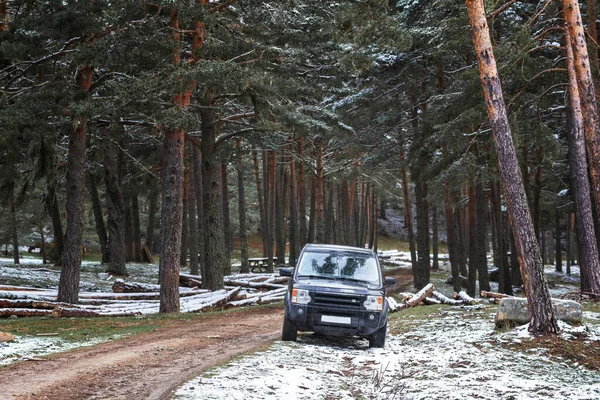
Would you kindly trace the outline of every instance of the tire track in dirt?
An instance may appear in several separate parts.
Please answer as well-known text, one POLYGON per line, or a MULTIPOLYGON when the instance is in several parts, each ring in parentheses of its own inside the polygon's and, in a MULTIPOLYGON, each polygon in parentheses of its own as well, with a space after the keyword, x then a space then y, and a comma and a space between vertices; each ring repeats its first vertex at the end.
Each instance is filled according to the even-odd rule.
POLYGON ((85 399, 168 399, 177 387, 209 368, 222 363, 234 356, 256 350, 276 340, 280 333, 283 312, 279 309, 257 307, 248 311, 223 313, 191 320, 170 322, 167 328, 97 345, 46 357, 47 361, 31 362, 22 362, 0 370, 0 397, 7 400, 12 399, 76 400, 85 399))

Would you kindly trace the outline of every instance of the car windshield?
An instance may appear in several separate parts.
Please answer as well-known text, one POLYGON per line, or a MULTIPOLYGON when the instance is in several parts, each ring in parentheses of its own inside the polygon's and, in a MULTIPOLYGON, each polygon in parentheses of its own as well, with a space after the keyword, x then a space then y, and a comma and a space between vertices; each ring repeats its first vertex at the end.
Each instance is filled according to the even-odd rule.
POLYGON ((359 281, 374 285, 380 285, 380 276, 378 264, 374 256, 367 254, 349 252, 313 251, 305 251, 299 263, 297 277, 320 277, 328 279, 343 279, 359 281))

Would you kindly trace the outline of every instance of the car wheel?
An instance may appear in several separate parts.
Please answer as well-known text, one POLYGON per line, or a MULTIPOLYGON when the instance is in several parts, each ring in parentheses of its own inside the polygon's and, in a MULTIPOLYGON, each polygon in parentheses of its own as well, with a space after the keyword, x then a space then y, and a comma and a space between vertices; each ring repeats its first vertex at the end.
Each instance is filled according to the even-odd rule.
POLYGON ((382 327, 369 337, 369 347, 382 348, 384 348, 385 344, 387 327, 387 321, 382 327))
POLYGON ((282 331, 282 335, 281 337, 283 341, 296 341, 297 339, 297 328, 295 323, 287 318, 287 316, 284 316, 283 326, 282 331))

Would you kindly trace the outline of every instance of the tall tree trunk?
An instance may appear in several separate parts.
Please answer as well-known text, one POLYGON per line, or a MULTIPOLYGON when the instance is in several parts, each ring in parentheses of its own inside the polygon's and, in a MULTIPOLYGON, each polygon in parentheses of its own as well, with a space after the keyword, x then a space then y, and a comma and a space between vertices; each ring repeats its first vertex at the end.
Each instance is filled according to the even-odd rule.
POLYGON ((287 176, 285 170, 286 159, 282 155, 275 173, 277 174, 275 209, 275 225, 276 247, 276 257, 278 265, 285 264, 286 242, 286 215, 287 193, 287 176))
POLYGON ((584 123, 576 77, 573 53, 572 42, 569 37, 572 31, 566 29, 567 39, 567 57, 569 77, 569 91, 572 116, 568 139, 569 145, 569 162, 575 197, 575 205, 578 229, 578 239, 582 292, 589 293, 596 297, 600 296, 600 262, 595 233, 588 175, 584 134, 584 123))
POLYGON ((371 206, 372 214, 371 218, 371 223, 369 227, 369 247, 375 251, 377 251, 377 195, 374 189, 372 192, 371 206))
POLYGON ((324 186, 323 163, 323 143, 321 138, 319 138, 316 144, 317 148, 316 161, 316 184, 315 191, 316 189, 315 198, 315 239, 316 243, 324 243, 324 186))
POLYGON ((38 223, 38 228, 40 235, 41 242, 40 249, 41 254, 43 263, 44 265, 47 264, 46 245, 46 240, 43 223, 41 218, 42 218, 40 215, 40 219, 38 223))
POLYGON ((535 335, 547 335, 556 333, 558 329, 547 285, 543 275, 543 267, 539 245, 535 239, 535 233, 521 176, 519 172, 518 163, 509 125, 500 82, 498 75, 482 0, 466 0, 475 49, 478 59, 481 81, 499 162, 499 168, 503 186, 507 208, 514 234, 529 308, 531 315, 530 332, 535 335))
POLYGON ((273 204, 271 200, 272 183, 271 178, 271 159, 269 153, 263 149, 262 159, 263 171, 263 201, 265 212, 264 229, 263 236, 264 246, 266 251, 265 256, 268 260, 267 262, 268 266, 266 267, 272 266, 273 258, 272 224, 273 216, 273 204))
POLYGON ((223 219, 223 226, 224 244, 225 254, 224 275, 231 275, 231 255, 233 248, 233 233, 231 229, 231 222, 229 201, 228 178, 227 163, 223 161, 220 168, 221 174, 221 195, 223 219))
POLYGON ((570 212, 566 217, 566 245, 566 252, 565 256, 566 260, 566 271, 567 275, 571 275, 571 271, 572 249, 572 215, 570 212))
POLYGON ((427 195, 427 186, 422 177, 415 178, 415 194, 417 217, 417 256, 418 254, 417 269, 413 268, 414 287, 419 291, 430 282, 430 255, 429 236, 427 195))
MULTIPOLYGON (((457 242, 457 257, 459 261, 459 269, 460 275, 464 276, 468 276, 467 265, 467 257, 466 234, 467 228, 463 216, 466 212, 461 208, 456 208, 454 211, 455 220, 454 223, 458 239, 457 242)), ((459 191, 455 191, 453 194, 454 204, 458 204, 459 191)))
POLYGON ((556 271, 561 273, 563 272, 562 261, 561 235, 560 216, 559 210, 558 206, 555 210, 555 249, 556 271))
MULTIPOLYGON (((67 225, 64 250, 62 256, 61 270, 57 300, 60 302, 77 303, 78 299, 80 279, 80 271, 82 252, 82 241, 84 226, 85 156, 86 142, 87 120, 86 116, 78 116, 73 119, 74 129, 69 136, 69 148, 67 160, 67 175, 66 179, 67 191, 67 225)), ((78 69, 75 79, 78 91, 82 93, 87 93, 91 87, 93 67, 89 66, 83 66, 78 69)))
MULTIPOLYGON (((189 187, 189 178, 184 166, 183 178, 182 199, 182 218, 181 239, 180 262, 180 266, 187 266, 189 233, 188 205, 189 187)), ((185 153, 185 147, 184 150, 185 153)))
POLYGON ((304 144, 304 137, 299 137, 297 147, 299 163, 298 164, 298 223, 299 227, 298 232, 299 237, 298 248, 300 249, 304 247, 308 240, 308 233, 306 219, 306 193, 305 172, 303 158, 304 154, 303 150, 304 144))
POLYGON ((476 207, 477 239, 476 243, 477 251, 477 259, 479 283, 479 290, 490 291, 490 286, 487 262, 486 245, 488 233, 487 222, 486 202, 483 184, 481 175, 479 176, 475 187, 476 207))
POLYGON ((572 46, 573 60, 578 87, 584 130, 591 187, 596 215, 600 214, 600 124, 594 86, 583 25, 579 8, 578 0, 563 0, 563 9, 566 23, 569 33, 568 40, 572 46))
POLYGON ((433 256, 432 265, 432 269, 437 271, 440 268, 439 263, 439 246, 438 213, 437 207, 433 206, 431 211, 432 219, 432 246, 433 256))
POLYGON ((20 264, 19 252, 18 231, 18 225, 16 211, 16 203, 14 195, 14 182, 11 189, 10 188, 8 203, 9 203, 10 223, 10 227, 12 246, 13 262, 16 266, 20 264))
POLYGON ((107 221, 109 240, 109 247, 110 259, 107 272, 119 276, 127 275, 125 264, 126 260, 123 221, 123 199, 121 193, 113 146, 108 143, 108 137, 104 145, 104 159, 105 181, 107 205, 108 212, 107 221))
POLYGON ((315 243, 315 230, 316 222, 315 224, 316 214, 316 206, 317 178, 313 174, 311 181, 311 190, 310 205, 309 222, 307 236, 307 243, 315 243))
MULTIPOLYGON (((197 230, 198 226, 196 219, 196 207, 195 186, 196 186, 194 170, 189 165, 192 162, 188 162, 188 169, 187 175, 188 179, 188 184, 186 188, 187 192, 186 197, 187 197, 188 215, 188 229, 189 233, 188 240, 188 245, 190 257, 190 273, 193 275, 199 275, 198 246, 198 234, 197 230)), ((188 154, 192 154, 192 150, 191 145, 188 149, 188 154)))
POLYGON ((410 199, 407 173, 405 156, 403 148, 401 146, 400 160, 401 158, 401 181, 403 193, 405 223, 405 227, 407 232, 407 238, 408 240, 413 271, 417 264, 417 261, 415 244, 412 213, 410 199))
POLYGON ((224 245, 224 237, 220 221, 219 208, 220 204, 219 185, 219 166, 216 155, 216 140, 214 106, 211 92, 205 94, 202 103, 201 117, 202 123, 202 168, 203 190, 204 242, 204 253, 203 260, 206 274, 203 278, 204 287, 210 290, 217 290, 223 288, 223 277, 226 261, 224 245))
POLYGON ((259 210, 261 231, 263 251, 263 257, 267 257, 267 239, 266 241, 267 233, 266 211, 265 209, 263 191, 260 176, 260 171, 257 151, 253 149, 253 159, 255 180, 257 188, 257 194, 259 206, 259 210))
POLYGON ((98 237, 101 253, 101 260, 104 265, 109 262, 110 253, 108 246, 108 237, 104 221, 102 209, 97 187, 97 177, 92 174, 88 174, 88 183, 94 216, 96 232, 98 237))
POLYGON ((269 234, 268 239, 268 246, 269 252, 267 256, 268 257, 266 272, 272 272, 274 263, 275 241, 275 235, 276 219, 275 212, 277 196, 277 166, 276 151, 271 151, 268 157, 268 169, 269 185, 270 191, 268 192, 270 209, 269 214, 270 216, 268 221, 269 225, 268 230, 269 234))
POLYGON ((183 212, 184 149, 185 141, 184 131, 178 128, 165 130, 164 163, 164 177, 162 197, 161 222, 161 250, 159 271, 160 275, 160 301, 159 312, 164 313, 178 312, 180 307, 179 300, 179 283, 181 243, 183 212))
POLYGON ((45 200, 45 206, 48 213, 51 218, 53 231, 55 255, 52 261, 57 265, 60 265, 64 244, 64 238, 58 198, 56 191, 57 182, 54 177, 47 177, 47 194, 45 200))
POLYGON ((291 154, 289 166, 290 176, 289 182, 290 198, 289 235, 289 256, 288 265, 294 266, 297 260, 299 253, 299 239, 298 218, 297 195, 296 186, 297 188, 296 175, 296 161, 294 155, 293 139, 290 145, 290 154, 291 154))
POLYGON ((130 196, 131 204, 132 226, 133 240, 134 260, 137 262, 141 262, 143 261, 141 245, 141 227, 139 205, 138 191, 137 186, 134 185, 131 192, 130 196))
POLYGON ((194 146, 192 152, 192 159, 194 179, 194 194, 196 202, 197 220, 198 235, 197 242, 197 251, 199 255, 199 269, 202 277, 206 276, 206 260, 204 260, 205 251, 204 250, 205 242, 204 244, 205 230, 203 204, 203 185, 201 155, 201 151, 194 146))
POLYGON ((591 68, 596 88, 598 90, 599 57, 598 46, 597 19, 596 0, 586 0, 587 28, 587 35, 589 38, 589 45, 588 45, 591 68))
POLYGON ((133 237, 133 222, 131 208, 130 187, 124 188, 125 185, 121 185, 122 194, 123 198, 123 223, 125 246, 126 262, 134 262, 133 237))
POLYGON ((154 239, 155 223, 156 213, 158 204, 158 190, 153 186, 150 190, 148 197, 149 204, 148 207, 148 211, 146 228, 145 239, 145 243, 149 251, 152 252, 153 250, 154 239))
POLYGON ((468 211, 469 219, 469 252, 467 293, 471 296, 475 296, 476 290, 477 271, 479 270, 478 262, 477 235, 477 226, 476 203, 475 176, 471 175, 469 191, 468 211))
POLYGON ((334 231, 335 227, 334 200, 334 192, 332 184, 327 184, 327 197, 326 206, 324 212, 324 243, 334 243, 334 231))
POLYGON ((449 186, 450 185, 447 180, 444 185, 445 193, 445 212, 447 239, 449 258, 453 280, 454 291, 458 293, 461 291, 461 283, 459 278, 460 274, 459 265, 459 256, 457 253, 459 244, 456 226, 455 212, 453 209, 454 205, 451 192, 449 186))
POLYGON ((240 251, 241 266, 240 272, 245 273, 249 272, 248 253, 248 245, 246 221, 246 204, 244 180, 244 167, 242 147, 242 138, 236 138, 237 164, 238 192, 239 229, 240 251))

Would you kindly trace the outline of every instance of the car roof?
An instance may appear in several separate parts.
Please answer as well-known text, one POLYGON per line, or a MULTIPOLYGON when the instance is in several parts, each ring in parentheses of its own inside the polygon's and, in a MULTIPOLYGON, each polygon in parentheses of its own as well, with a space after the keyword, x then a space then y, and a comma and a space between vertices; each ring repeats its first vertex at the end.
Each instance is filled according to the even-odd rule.
POLYGON ((327 244, 306 244, 303 250, 314 250, 326 251, 328 250, 333 251, 337 251, 358 252, 372 255, 376 255, 374 251, 370 249, 357 247, 339 245, 327 244))

